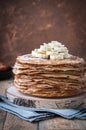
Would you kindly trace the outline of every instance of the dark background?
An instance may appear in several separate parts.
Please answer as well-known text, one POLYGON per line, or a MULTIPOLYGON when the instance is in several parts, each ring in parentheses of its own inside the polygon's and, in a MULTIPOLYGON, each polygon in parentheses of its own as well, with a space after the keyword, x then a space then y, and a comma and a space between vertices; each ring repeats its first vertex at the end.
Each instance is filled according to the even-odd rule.
POLYGON ((86 0, 0 0, 0 61, 4 61, 6 63, 10 64, 14 64, 16 56, 28 53, 30 53, 32 49, 37 48, 44 42, 48 42, 53 40, 57 40, 65 44, 69 49, 72 54, 82 57, 86 60, 86 9, 86 0))

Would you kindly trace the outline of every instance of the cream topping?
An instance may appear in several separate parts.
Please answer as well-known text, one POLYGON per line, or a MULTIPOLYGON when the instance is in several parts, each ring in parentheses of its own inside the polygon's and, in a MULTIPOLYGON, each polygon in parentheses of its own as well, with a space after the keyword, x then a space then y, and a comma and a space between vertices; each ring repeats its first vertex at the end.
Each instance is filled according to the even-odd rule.
POLYGON ((61 59, 67 59, 71 57, 72 55, 69 54, 67 47, 66 47, 61 43, 57 41, 52 41, 49 43, 43 43, 43 45, 40 45, 40 48, 36 49, 35 48, 32 52, 32 56, 40 58, 51 59, 52 60, 59 59, 63 60, 61 59))

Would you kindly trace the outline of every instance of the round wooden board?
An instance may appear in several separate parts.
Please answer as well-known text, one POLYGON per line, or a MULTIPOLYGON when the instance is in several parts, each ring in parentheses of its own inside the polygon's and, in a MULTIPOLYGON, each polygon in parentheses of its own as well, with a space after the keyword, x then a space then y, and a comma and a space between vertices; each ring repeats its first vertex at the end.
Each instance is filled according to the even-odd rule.
POLYGON ((86 96, 82 95, 76 96, 75 97, 65 98, 43 98, 31 96, 23 94, 19 92, 12 86, 13 87, 8 88, 6 92, 6 94, 10 102, 14 102, 13 103, 18 105, 31 107, 40 108, 54 108, 52 109, 61 108, 59 109, 64 108, 76 108, 82 106, 84 103, 84 97, 86 96))

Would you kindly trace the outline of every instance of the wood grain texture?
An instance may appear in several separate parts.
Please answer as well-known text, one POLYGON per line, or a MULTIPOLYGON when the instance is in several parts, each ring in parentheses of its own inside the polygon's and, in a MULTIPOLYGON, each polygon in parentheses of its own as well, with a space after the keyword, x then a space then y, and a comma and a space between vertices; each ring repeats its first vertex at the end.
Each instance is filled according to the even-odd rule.
POLYGON ((31 123, 24 121, 21 119, 13 115, 8 113, 6 119, 4 126, 4 129, 2 130, 37 130, 37 123, 31 123))
POLYGON ((48 42, 52 40, 57 40, 65 44, 69 49, 72 54, 82 57, 86 59, 85 54, 86 56, 86 21, 86 0, 58 0, 30 0, 3 0, 4 1, 0 1, 0 48, 0 60, 1 60, 9 64, 14 64, 16 56, 21 55, 26 53, 30 53, 32 49, 37 48, 44 42, 48 42))
POLYGON ((3 130, 6 118, 7 113, 2 110, 0 110, 0 130, 3 130))
POLYGON ((42 121, 39 123, 39 130, 86 130, 86 126, 85 123, 86 121, 84 120, 74 120, 70 121, 72 120, 68 120, 61 118, 55 118, 53 119, 42 121))

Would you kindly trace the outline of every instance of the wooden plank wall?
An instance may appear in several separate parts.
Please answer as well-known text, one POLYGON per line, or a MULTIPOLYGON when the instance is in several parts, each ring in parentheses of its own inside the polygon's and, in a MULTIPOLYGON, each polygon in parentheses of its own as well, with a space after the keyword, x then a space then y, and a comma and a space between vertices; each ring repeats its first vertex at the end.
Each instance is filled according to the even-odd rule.
POLYGON ((40 44, 44 42, 48 42, 52 40, 57 40, 65 44, 69 49, 72 54, 82 57, 86 59, 85 54, 86 56, 86 0, 0 0, 0 61, 3 61, 9 64, 14 64, 16 56, 19 55, 23 54, 30 53, 32 49, 37 48, 38 48, 40 44))

